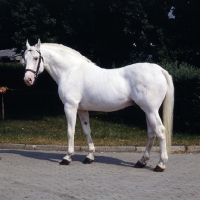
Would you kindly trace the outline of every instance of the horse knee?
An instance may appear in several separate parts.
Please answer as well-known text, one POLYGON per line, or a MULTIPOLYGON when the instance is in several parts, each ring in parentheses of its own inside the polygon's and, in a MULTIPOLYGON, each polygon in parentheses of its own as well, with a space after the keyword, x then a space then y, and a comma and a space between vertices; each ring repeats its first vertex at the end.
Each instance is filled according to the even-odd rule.
POLYGON ((147 161, 150 159, 150 154, 147 152, 145 152, 143 156, 146 162, 147 161))
POLYGON ((146 162, 150 159, 150 155, 146 150, 140 161, 145 164, 148 163, 146 162))

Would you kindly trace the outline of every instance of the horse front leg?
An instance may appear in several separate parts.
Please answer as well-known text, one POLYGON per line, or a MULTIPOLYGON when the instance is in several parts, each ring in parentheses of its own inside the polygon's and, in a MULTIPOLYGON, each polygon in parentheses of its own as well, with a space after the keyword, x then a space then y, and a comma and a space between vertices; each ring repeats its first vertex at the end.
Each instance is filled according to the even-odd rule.
POLYGON ((60 165, 70 165, 68 164, 72 161, 71 157, 74 153, 74 140, 75 128, 77 112, 77 108, 74 106, 67 104, 64 105, 64 110, 66 115, 67 121, 67 128, 68 144, 68 150, 67 154, 60 163, 60 165))
POLYGON ((86 136, 87 137, 87 141, 89 149, 88 155, 87 155, 85 160, 82 162, 85 164, 91 164, 94 160, 94 155, 93 155, 95 151, 95 148, 92 140, 91 133, 89 118, 89 114, 88 111, 78 110, 78 114, 81 122, 83 132, 86 136))

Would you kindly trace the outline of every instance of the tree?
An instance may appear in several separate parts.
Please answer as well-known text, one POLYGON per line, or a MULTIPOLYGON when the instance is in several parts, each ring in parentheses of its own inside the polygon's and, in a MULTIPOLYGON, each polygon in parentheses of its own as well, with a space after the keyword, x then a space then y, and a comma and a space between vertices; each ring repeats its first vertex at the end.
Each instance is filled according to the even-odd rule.
POLYGON ((16 1, 18 0, 10 0, 8 1, 1 1, 1 8, 3 12, 2 14, 0 31, 2 31, 1 38, 4 38, 3 46, 11 44, 16 46, 22 48, 22 44, 24 44, 27 39, 36 41, 39 38, 47 42, 55 42, 57 39, 55 34, 54 29, 56 23, 56 19, 51 18, 50 14, 45 6, 40 3, 40 1, 22 0, 16 1))
POLYGON ((7 48, 17 47, 21 50, 24 45, 27 38, 32 43, 36 42, 39 37, 42 42, 52 42, 61 43, 79 51, 84 55, 96 63, 107 68, 118 67, 135 62, 159 62, 166 59, 173 61, 177 60, 180 62, 185 61, 200 67, 200 30, 197 25, 200 18, 198 9, 200 5, 200 1, 196 0, 172 0, 168 1, 162 0, 153 0, 149 1, 143 0, 108 0, 104 1, 96 0, 60 0, 56 1, 42 0, 0 0, 0 35, 1 39, 0 44, 0 49, 7 48), (168 19, 168 15, 173 5, 174 8, 173 13, 174 17, 168 19))

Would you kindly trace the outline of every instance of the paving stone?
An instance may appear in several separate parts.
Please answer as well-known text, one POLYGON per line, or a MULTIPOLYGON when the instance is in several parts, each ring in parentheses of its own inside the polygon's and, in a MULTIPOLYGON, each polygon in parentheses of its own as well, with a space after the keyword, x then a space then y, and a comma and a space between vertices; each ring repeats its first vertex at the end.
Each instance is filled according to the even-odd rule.
POLYGON ((109 152, 99 153, 95 153, 95 162, 89 165, 81 164, 88 152, 78 152, 72 157, 73 161, 67 166, 60 166, 59 163, 66 153, 61 151, 15 150, 8 150, 2 149, 0 152, 0 199, 4 200, 9 199, 21 200, 22 199, 31 199, 80 200, 84 199, 91 200, 95 200, 114 199, 119 200, 124 199, 128 200, 137 199, 147 200, 164 199, 199 199, 200 195, 200 167, 200 158, 199 154, 171 154, 166 165, 166 170, 162 173, 153 172, 153 169, 159 160, 159 153, 152 151, 151 158, 146 167, 142 169, 134 168, 134 164, 139 160, 144 153, 123 152, 115 153, 109 152))

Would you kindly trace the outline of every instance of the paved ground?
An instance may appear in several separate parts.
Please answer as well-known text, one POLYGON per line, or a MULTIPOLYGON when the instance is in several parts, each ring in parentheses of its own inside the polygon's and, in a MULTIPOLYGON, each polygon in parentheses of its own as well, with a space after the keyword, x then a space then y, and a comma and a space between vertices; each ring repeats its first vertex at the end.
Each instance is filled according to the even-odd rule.
POLYGON ((81 199, 93 200, 98 199, 102 200, 107 199, 127 200, 131 199, 142 200, 147 200, 191 199, 200 199, 200 154, 172 154, 167 164, 167 169, 162 173, 157 173, 152 171, 158 161, 159 154, 154 152, 147 166, 142 169, 137 169, 133 167, 135 163, 142 155, 142 153, 113 153, 109 152, 105 153, 96 153, 95 162, 90 165, 85 165, 80 162, 84 160, 86 153, 77 152, 73 157, 73 162, 68 166, 60 166, 59 162, 66 152, 46 151, 4 150, 0 150, 0 200, 17 200, 30 199, 36 200, 40 199, 57 200, 76 200, 81 199))

